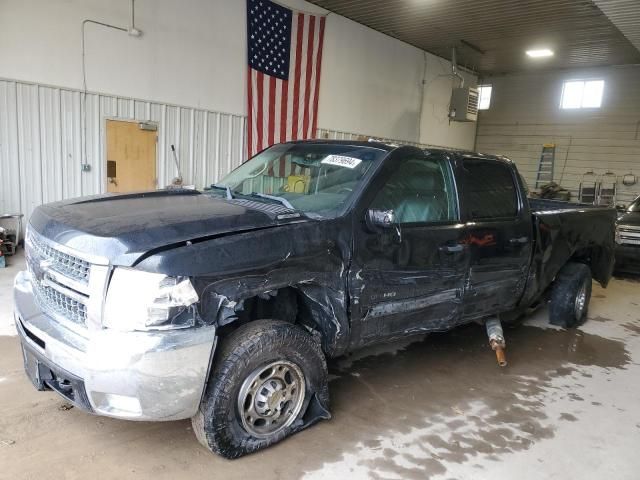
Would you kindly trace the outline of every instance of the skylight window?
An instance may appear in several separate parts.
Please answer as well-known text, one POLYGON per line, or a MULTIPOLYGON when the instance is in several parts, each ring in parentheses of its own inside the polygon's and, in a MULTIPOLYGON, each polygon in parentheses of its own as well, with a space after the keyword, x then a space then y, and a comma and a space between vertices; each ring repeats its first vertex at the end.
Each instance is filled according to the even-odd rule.
POLYGON ((478 110, 485 110, 489 109, 490 105, 492 90, 492 85, 478 85, 478 91, 479 97, 478 110))
POLYGON ((560 107, 564 109, 597 108, 601 108, 605 80, 591 80, 587 81, 579 80, 564 81, 560 107))

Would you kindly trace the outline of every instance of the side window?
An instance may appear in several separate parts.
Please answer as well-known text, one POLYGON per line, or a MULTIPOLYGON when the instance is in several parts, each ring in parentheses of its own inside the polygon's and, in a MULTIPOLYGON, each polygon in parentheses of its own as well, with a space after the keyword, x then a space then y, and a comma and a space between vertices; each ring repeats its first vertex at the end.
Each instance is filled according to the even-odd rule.
POLYGON ((402 162, 379 192, 370 208, 382 210, 393 210, 397 221, 401 223, 424 223, 453 221, 457 219, 455 196, 450 172, 447 165, 444 161, 431 160, 423 158, 411 158, 402 162))
POLYGON ((476 159, 464 160, 463 187, 462 197, 465 207, 470 213, 472 219, 514 218, 518 213, 518 203, 516 189, 511 171, 509 167, 499 162, 476 159))

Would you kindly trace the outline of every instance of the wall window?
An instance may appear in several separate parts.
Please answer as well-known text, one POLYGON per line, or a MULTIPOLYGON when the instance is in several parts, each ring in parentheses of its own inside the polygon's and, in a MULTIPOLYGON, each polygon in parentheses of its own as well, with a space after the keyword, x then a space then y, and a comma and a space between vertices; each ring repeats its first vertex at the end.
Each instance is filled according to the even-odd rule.
POLYGON ((490 105, 492 90, 492 85, 479 85, 478 88, 479 97, 478 110, 485 110, 489 109, 490 105))
POLYGON ((602 101, 605 80, 587 80, 589 81, 578 80, 564 81, 560 106, 563 109, 594 108, 600 108, 602 101))
POLYGON ((496 161, 492 161, 476 159, 464 160, 463 179, 463 202, 472 219, 483 219, 512 218, 518 215, 518 202, 516 189, 510 168, 506 165, 496 161))

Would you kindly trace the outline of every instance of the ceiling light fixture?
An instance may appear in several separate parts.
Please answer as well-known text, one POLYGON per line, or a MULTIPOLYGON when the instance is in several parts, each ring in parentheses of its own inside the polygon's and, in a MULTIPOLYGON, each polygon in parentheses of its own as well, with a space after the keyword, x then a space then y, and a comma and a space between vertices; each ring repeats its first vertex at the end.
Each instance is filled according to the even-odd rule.
POLYGON ((529 57, 533 58, 537 58, 548 57, 555 55, 553 51, 545 48, 546 49, 539 49, 527 50, 526 53, 529 57))

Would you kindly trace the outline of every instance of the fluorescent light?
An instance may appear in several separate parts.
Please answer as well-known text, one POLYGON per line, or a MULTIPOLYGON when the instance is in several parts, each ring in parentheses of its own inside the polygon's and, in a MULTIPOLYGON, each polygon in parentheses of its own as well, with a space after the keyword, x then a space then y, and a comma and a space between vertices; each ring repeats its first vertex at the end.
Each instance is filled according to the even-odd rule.
POLYGON ((553 51, 549 49, 535 49, 533 50, 527 50, 526 53, 528 56, 534 58, 549 57, 554 55, 553 51))

